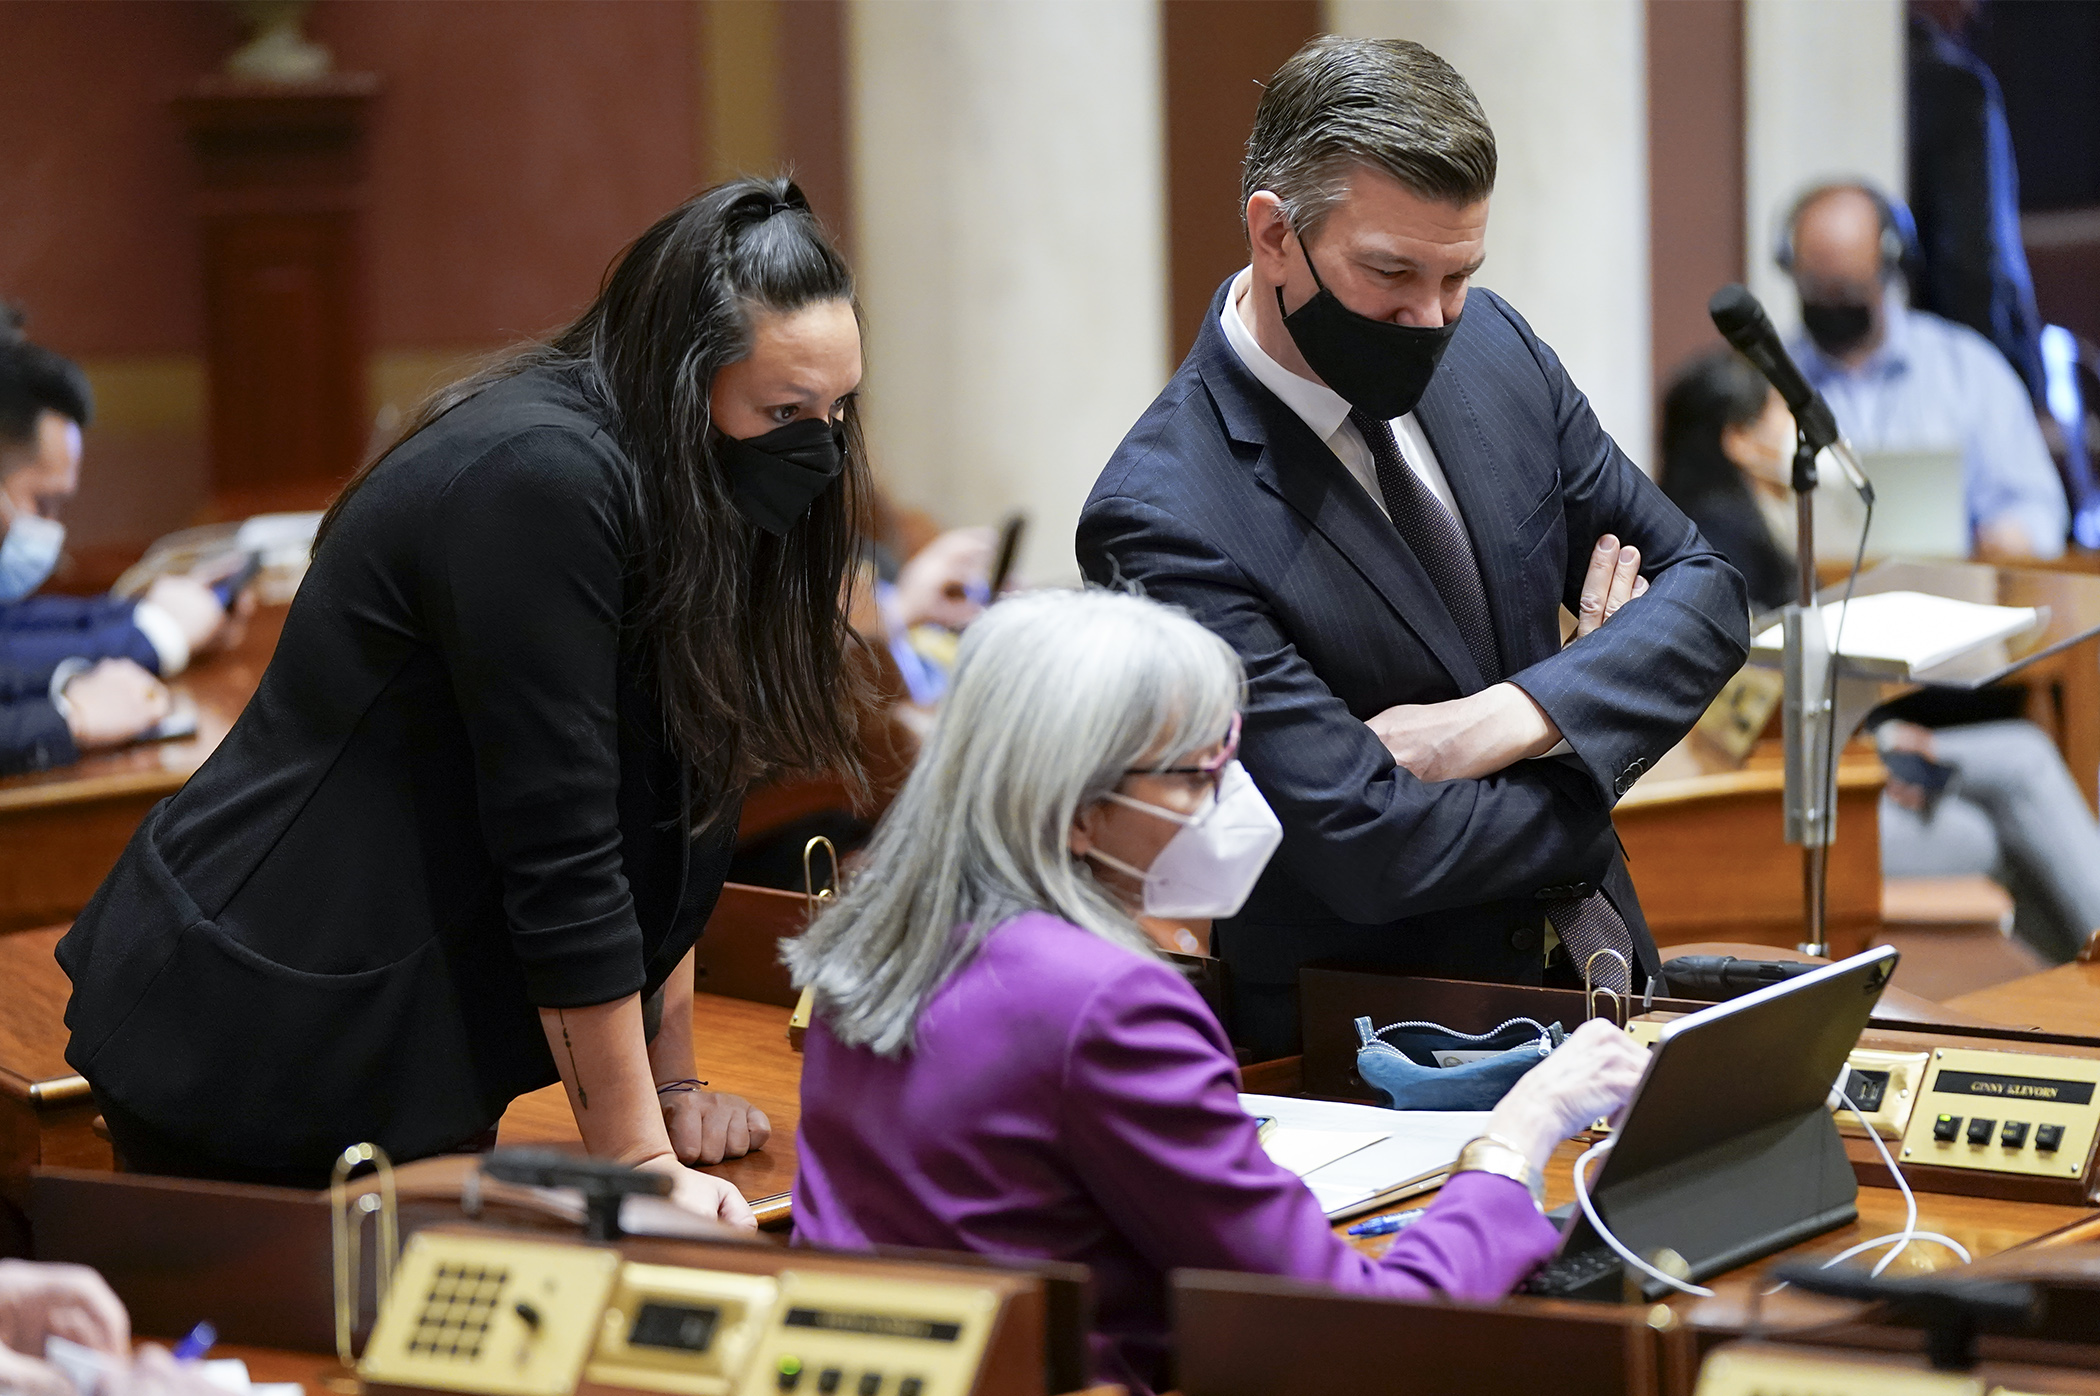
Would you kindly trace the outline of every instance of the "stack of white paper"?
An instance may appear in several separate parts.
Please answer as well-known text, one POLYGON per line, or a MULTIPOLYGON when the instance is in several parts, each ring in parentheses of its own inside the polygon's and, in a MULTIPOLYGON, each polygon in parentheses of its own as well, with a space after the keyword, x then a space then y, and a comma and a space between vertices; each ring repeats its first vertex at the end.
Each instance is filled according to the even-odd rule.
POLYGON ((1330 1220, 1338 1220, 1376 1209, 1442 1185, 1460 1149, 1486 1129, 1487 1112, 1394 1111, 1372 1106, 1243 1093, 1240 1102, 1250 1115, 1276 1119, 1270 1152, 1286 1167, 1300 1174, 1330 1220), (1313 1136, 1325 1136, 1330 1149, 1346 1142, 1342 1137, 1366 1141, 1323 1159, 1313 1136), (1286 1155, 1316 1162, 1301 1170, 1278 1154, 1274 1142, 1281 1140, 1286 1155))
MULTIPOLYGON (((1893 661, 1905 664, 1911 673, 1922 673, 1980 646, 2021 633, 2035 624, 2038 614, 2035 608, 1986 605, 1911 591, 1891 591, 1822 606, 1821 621, 1829 647, 1850 657, 1893 661)), ((1756 648, 1776 651, 1783 646, 1782 627, 1774 625, 1757 637, 1756 648)))

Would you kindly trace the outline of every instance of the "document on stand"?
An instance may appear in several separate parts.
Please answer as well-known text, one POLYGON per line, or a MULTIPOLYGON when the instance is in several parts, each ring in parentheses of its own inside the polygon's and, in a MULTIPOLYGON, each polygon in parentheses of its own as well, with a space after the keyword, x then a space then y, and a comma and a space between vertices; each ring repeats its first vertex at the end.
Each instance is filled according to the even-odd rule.
MULTIPOLYGON (((1821 620, 1827 644, 1851 658, 1897 662, 1919 675, 1984 644, 2024 633, 2042 616, 2036 608, 1986 605, 1913 591, 1890 591, 1823 605, 1821 620)), ((1756 637, 1755 649, 1777 651, 1783 644, 1781 627, 1775 625, 1756 637)))

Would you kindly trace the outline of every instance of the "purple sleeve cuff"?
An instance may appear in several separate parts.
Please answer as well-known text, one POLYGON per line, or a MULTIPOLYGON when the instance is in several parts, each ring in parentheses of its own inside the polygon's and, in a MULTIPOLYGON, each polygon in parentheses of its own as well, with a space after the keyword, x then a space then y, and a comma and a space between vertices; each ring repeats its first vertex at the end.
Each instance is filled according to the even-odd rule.
POLYGON ((1461 1300, 1489 1303, 1507 1294, 1555 1249, 1560 1233, 1539 1212, 1527 1190, 1516 1181, 1494 1174, 1470 1170, 1453 1175, 1421 1221, 1401 1232, 1379 1263, 1384 1271, 1406 1275, 1422 1286, 1461 1300))

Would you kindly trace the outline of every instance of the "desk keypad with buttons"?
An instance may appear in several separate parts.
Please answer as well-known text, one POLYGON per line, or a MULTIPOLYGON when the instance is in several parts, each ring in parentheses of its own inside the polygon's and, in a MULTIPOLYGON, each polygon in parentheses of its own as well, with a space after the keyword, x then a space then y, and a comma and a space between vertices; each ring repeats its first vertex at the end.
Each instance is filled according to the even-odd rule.
MULTIPOLYGON (((480 1229, 433 1227, 416 1233, 403 1253, 357 1372, 384 1396, 458 1392, 465 1396, 573 1396, 579 1390, 638 1396, 968 1396, 976 1388, 1004 1296, 1025 1293, 1016 1279, 992 1274, 981 1284, 954 1270, 867 1272, 867 1261, 835 1272, 814 1256, 771 1274, 625 1258, 618 1249, 480 1229)), ((652 1260, 677 1254, 658 1240, 652 1260)))
MULTIPOLYGON (((787 1270, 779 1275, 781 1300, 770 1325, 760 1337, 754 1375, 770 1372, 774 1391, 815 1396, 969 1396, 996 1311, 996 1302, 989 1293, 961 1286, 885 1280, 878 1289, 857 1278, 787 1270)), ((761 1396, 756 1379, 744 1396, 761 1396)))
POLYGON ((619 1264, 617 1253, 588 1247, 517 1242, 503 1237, 444 1234, 426 1230, 411 1238, 400 1259, 393 1284, 358 1366, 367 1383, 503 1396, 569 1396, 589 1352, 619 1264))
POLYGON ((1901 1161, 1965 1169, 2065 1178, 2083 1175, 2100 1127, 2100 1061, 2086 1058, 1960 1048, 1935 1049, 1924 1074, 1924 1085, 1902 1142, 1901 1161))

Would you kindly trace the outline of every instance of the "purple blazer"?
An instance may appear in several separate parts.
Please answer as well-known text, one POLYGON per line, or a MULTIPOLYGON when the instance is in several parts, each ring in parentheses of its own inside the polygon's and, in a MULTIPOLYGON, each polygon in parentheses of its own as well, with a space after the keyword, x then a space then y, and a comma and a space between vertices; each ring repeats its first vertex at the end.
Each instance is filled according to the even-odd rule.
POLYGON ((840 1045, 818 1017, 805 1042, 794 1210, 797 1242, 855 1249, 888 1243, 1089 1264, 1098 1293, 1093 1355, 1096 1378, 1154 1390, 1167 1376, 1166 1274, 1177 1267, 1263 1272, 1328 1283, 1350 1292, 1416 1298, 1437 1294, 1483 1302, 1500 1297, 1552 1250, 1557 1234, 1516 1182, 1473 1172, 1452 1179, 1422 1222, 1400 1233, 1382 1261, 1372 1261, 1336 1236, 1303 1183, 1269 1159, 1237 1098, 1238 1074, 1224 1034, 1198 994, 1166 962, 1116 946, 1046 913, 1028 913, 1002 924, 933 997, 918 1022, 916 1049, 899 1061, 840 1045))

